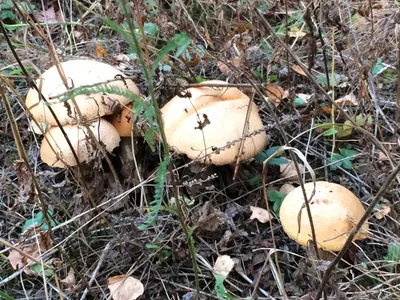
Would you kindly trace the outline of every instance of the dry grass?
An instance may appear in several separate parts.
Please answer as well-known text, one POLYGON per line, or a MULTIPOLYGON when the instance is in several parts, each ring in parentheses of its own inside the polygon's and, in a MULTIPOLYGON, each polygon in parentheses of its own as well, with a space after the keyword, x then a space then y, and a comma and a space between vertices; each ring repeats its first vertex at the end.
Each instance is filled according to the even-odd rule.
MULTIPOLYGON (((353 191, 367 207, 398 165, 396 94, 398 54, 396 23, 397 3, 388 1, 375 2, 371 12, 370 1, 324 1, 323 8, 312 14, 308 25, 305 2, 286 1, 287 7, 268 1, 131 1, 132 20, 138 21, 138 13, 145 22, 158 26, 158 34, 148 36, 144 48, 151 63, 160 50, 176 33, 187 32, 192 42, 189 48, 190 57, 166 56, 164 63, 172 69, 156 72, 153 78, 157 98, 161 107, 178 92, 179 86, 196 82, 195 77, 224 80, 245 86, 242 91, 251 92, 248 83, 262 84, 272 80, 289 93, 279 105, 271 107, 259 94, 255 99, 269 137, 268 147, 288 144, 304 153, 319 179, 340 183, 353 191), (354 130, 350 136, 333 139, 312 128, 313 124, 331 122, 331 104, 326 97, 333 89, 326 87, 324 92, 316 86, 330 69, 333 58, 335 62, 334 71, 343 81, 334 88, 335 99, 354 92, 359 104, 342 107, 346 113, 335 114, 335 123, 341 124, 349 118, 369 114, 374 122, 362 125, 364 132, 354 130), (350 168, 331 169, 331 154, 350 145, 358 153, 350 168), (257 7, 264 12, 265 18, 291 50, 289 54, 254 11, 257 7), (295 58, 307 67, 312 60, 311 73, 317 82, 295 72, 290 68, 298 64, 295 58), (290 24, 309 34, 305 37, 285 37, 286 16, 290 24), (311 95, 309 102, 298 107, 293 104, 299 94, 311 95), (377 59, 381 59, 381 74, 373 73, 377 59), (314 38, 310 36, 309 24, 313 26, 314 38), (323 38, 318 38, 318 27, 323 38)), ((54 212, 53 218, 58 222, 52 229, 51 245, 41 258, 56 268, 56 276, 30 275, 12 268, 9 262, 10 244, 31 247, 42 242, 34 231, 21 237, 22 225, 42 209, 25 164, 21 163, 10 120, 5 112, 4 101, 0 105, 0 172, 0 290, 16 299, 108 299, 107 277, 130 273, 145 285, 145 294, 139 299, 195 299, 194 271, 186 238, 178 218, 166 205, 173 195, 171 177, 167 177, 165 204, 155 225, 147 230, 137 230, 143 222, 154 191, 154 173, 160 163, 160 151, 153 152, 140 138, 135 143, 136 170, 132 159, 120 148, 109 157, 121 180, 124 193, 119 192, 107 163, 101 160, 82 166, 81 177, 100 210, 93 208, 74 170, 53 169, 43 163, 39 155, 40 138, 29 130, 29 117, 22 103, 29 86, 5 40, 1 35, 0 56, 1 88, 5 91, 16 121, 24 148, 47 207, 54 212), (71 269, 75 275, 74 283, 58 282, 67 277, 71 269)), ((241 163, 237 180, 232 180, 234 171, 231 166, 203 167, 183 156, 173 155, 171 163, 178 180, 179 193, 194 201, 193 205, 184 207, 185 222, 189 227, 198 226, 194 233, 202 299, 216 299, 212 267, 218 255, 226 254, 236 259, 236 266, 225 283, 226 289, 239 300, 257 294, 259 299, 281 299, 280 283, 289 299, 312 299, 319 287, 327 258, 317 260, 312 248, 300 247, 284 233, 278 217, 273 218, 273 241, 270 226, 249 219, 251 206, 265 207, 261 186, 254 183, 261 180, 262 164, 253 160, 241 163), (276 250, 279 266, 273 258, 276 250)), ((335 269, 327 285, 328 299, 400 299, 397 261, 387 260, 389 245, 400 242, 398 177, 383 193, 378 205, 391 208, 381 219, 371 214, 369 239, 357 243, 335 269)), ((39 11, 53 7, 60 8, 58 23, 43 27, 61 60, 80 57, 89 57, 116 65, 128 76, 135 76, 142 93, 148 97, 148 88, 138 60, 133 55, 129 61, 119 62, 122 54, 131 55, 128 44, 102 21, 105 16, 123 24, 124 16, 114 1, 78 1, 66 0, 41 2, 31 0, 39 11), (100 58, 96 49, 100 43, 108 54, 100 58)), ((49 48, 14 9, 18 21, 3 20, 18 57, 33 78, 52 65, 49 48)), ((278 190, 288 180, 280 178, 279 166, 269 166, 267 189, 278 190)))

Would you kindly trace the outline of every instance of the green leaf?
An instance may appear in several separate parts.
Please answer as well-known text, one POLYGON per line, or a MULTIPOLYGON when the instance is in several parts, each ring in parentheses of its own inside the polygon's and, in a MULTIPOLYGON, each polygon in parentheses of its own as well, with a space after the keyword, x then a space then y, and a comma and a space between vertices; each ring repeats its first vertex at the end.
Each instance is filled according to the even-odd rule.
MULTIPOLYGON (((31 270, 36 273, 39 274, 43 274, 42 265, 40 264, 35 264, 31 266, 31 270)), ((54 270, 50 268, 47 268, 43 266, 44 270, 44 275, 47 277, 51 277, 53 274, 54 270)))
POLYGON ((262 185, 262 180, 259 176, 255 176, 255 177, 250 178, 248 181, 250 185, 256 188, 261 187, 262 185))
POLYGON ((190 44, 190 40, 189 36, 185 33, 182 33, 175 35, 167 45, 163 47, 154 61, 152 66, 151 69, 151 74, 153 74, 158 67, 158 66, 163 59, 165 55, 172 51, 176 51, 175 56, 180 56, 187 48, 190 44))
POLYGON ((356 151, 356 150, 344 148, 340 148, 339 150, 341 154, 345 157, 349 157, 354 156, 359 154, 360 153, 356 151))
POLYGON ((268 195, 269 201, 274 203, 273 206, 273 212, 279 216, 279 212, 281 205, 283 201, 286 196, 286 194, 284 194, 278 191, 274 190, 268 190, 268 195))
MULTIPOLYGON (((43 212, 41 211, 39 211, 35 216, 34 218, 26 220, 24 224, 22 229, 22 233, 26 232, 27 229, 31 227, 42 226, 40 227, 44 230, 48 230, 48 226, 47 225, 44 221, 43 216, 43 212)), ((50 221, 50 225, 52 228, 56 226, 59 222, 54 221, 52 217, 53 213, 53 211, 52 210, 48 210, 48 218, 50 221)))
POLYGON ((150 209, 147 218, 144 223, 137 227, 140 230, 145 230, 156 221, 163 199, 164 191, 164 185, 167 174, 167 169, 170 159, 169 155, 160 163, 155 180, 155 184, 154 199, 150 204, 150 209))
POLYGON ((331 128, 324 132, 323 135, 324 136, 331 136, 335 135, 338 131, 335 127, 331 127, 331 128))
POLYGON ((107 17, 105 17, 104 20, 107 25, 112 29, 118 33, 120 34, 121 38, 127 42, 128 42, 129 45, 132 53, 137 53, 137 49, 132 38, 130 37, 128 37, 126 29, 122 27, 112 20, 107 17))
POLYGON ((271 159, 269 163, 271 165, 277 165, 288 164, 289 162, 288 160, 284 158, 275 157, 271 159))
POLYGON ((145 35, 150 36, 154 36, 158 34, 159 30, 158 26, 156 24, 147 22, 143 26, 143 27, 145 35))
POLYGON ((16 299, 12 297, 7 294, 1 290, 0 291, 0 298, 6 300, 14 300, 16 299))
POLYGON ((336 162, 334 164, 330 165, 330 169, 333 170, 337 170, 338 167, 342 166, 342 161, 338 161, 344 159, 344 158, 341 154, 335 153, 334 153, 331 158, 332 162, 336 162))
POLYGON ((377 75, 381 73, 385 68, 382 63, 382 59, 380 58, 378 58, 375 64, 372 68, 371 72, 373 75, 377 75))

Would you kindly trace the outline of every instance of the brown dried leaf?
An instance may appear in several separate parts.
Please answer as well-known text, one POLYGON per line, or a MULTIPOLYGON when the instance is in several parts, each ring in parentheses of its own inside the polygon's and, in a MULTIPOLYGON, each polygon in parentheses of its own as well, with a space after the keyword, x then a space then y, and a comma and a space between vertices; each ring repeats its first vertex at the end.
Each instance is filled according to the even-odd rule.
POLYGON ((336 100, 334 101, 339 105, 343 106, 354 105, 358 105, 359 103, 356 97, 353 93, 351 93, 347 95, 336 100))
POLYGON ((198 225, 197 225, 199 230, 210 231, 215 231, 220 225, 224 223, 224 218, 220 216, 218 211, 214 208, 211 202, 212 201, 207 201, 203 206, 200 213, 200 217, 198 221, 198 225))
POLYGON ((277 106, 279 105, 284 97, 284 90, 280 86, 268 83, 267 85, 266 83, 266 93, 269 98, 274 105, 277 106))
POLYGON ((23 262, 23 257, 21 253, 16 250, 13 249, 10 253, 8 257, 10 263, 14 270, 17 270, 25 265, 23 262))
POLYGON ((71 268, 68 273, 67 277, 61 280, 60 280, 66 287, 70 287, 75 286, 76 282, 75 273, 74 275, 74 270, 71 268))
POLYGON ((300 30, 299 28, 295 26, 296 27, 292 27, 288 32, 288 36, 291 37, 298 38, 300 39, 307 35, 306 34, 305 32, 300 30))
POLYGON ((33 201, 33 200, 35 196, 35 190, 31 175, 24 161, 16 161, 15 166, 15 172, 17 176, 19 185, 19 191, 20 197, 19 201, 24 203, 33 201))
POLYGON ((56 13, 54 6, 52 6, 46 10, 38 12, 33 14, 38 21, 41 22, 62 22, 63 20, 62 13, 61 15, 61 10, 58 10, 56 13))
POLYGON ((250 217, 251 220, 256 219, 260 222, 263 223, 265 223, 271 220, 273 217, 271 213, 265 209, 258 207, 250 206, 250 210, 252 211, 252 215, 250 217))
MULTIPOLYGON (((228 65, 220 61, 218 63, 218 67, 222 73, 223 73, 229 76, 235 74, 235 69, 232 68, 228 65)), ((234 66, 234 67, 239 68, 242 62, 242 59, 240 58, 233 58, 228 61, 228 63, 229 63, 234 66)))
POLYGON ((308 76, 306 74, 301 67, 297 65, 293 65, 295 66, 292 66, 292 70, 296 72, 296 73, 306 77, 308 76))
MULTIPOLYGON (((296 170, 296 169, 295 165, 293 161, 291 161, 287 164, 284 164, 280 165, 280 173, 281 171, 280 177, 283 178, 293 181, 299 180, 296 170)), ((298 164, 300 170, 300 174, 302 174, 305 172, 305 168, 303 164, 299 163, 298 164)))
POLYGON ((108 287, 112 296, 112 299, 117 300, 135 300, 144 293, 144 287, 142 283, 137 279, 131 276, 119 275, 108 278, 108 287))
POLYGON ((385 216, 389 214, 391 211, 391 207, 387 205, 382 205, 382 208, 378 210, 378 211, 374 213, 374 215, 377 219, 381 219, 385 216))

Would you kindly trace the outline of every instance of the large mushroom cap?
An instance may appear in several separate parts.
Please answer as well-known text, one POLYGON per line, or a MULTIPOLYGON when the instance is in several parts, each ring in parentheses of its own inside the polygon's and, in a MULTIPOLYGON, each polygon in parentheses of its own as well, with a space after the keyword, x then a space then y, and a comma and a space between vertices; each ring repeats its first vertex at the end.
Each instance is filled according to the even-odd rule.
MULTIPOLYGON (((108 64, 92 60, 77 59, 64 62, 60 64, 65 74, 69 85, 74 88, 86 85, 91 85, 113 79, 117 76, 125 76, 118 69, 108 64)), ((71 99, 64 103, 60 102, 58 98, 50 100, 49 97, 56 96, 67 91, 55 65, 46 70, 36 82, 43 95, 50 104, 61 124, 61 125, 72 124, 77 124, 78 117, 71 99)), ((131 100, 127 97, 114 94, 96 93, 97 94, 80 95, 75 97, 76 102, 83 116, 88 120, 92 120, 100 116, 109 115, 121 104, 123 105, 128 104, 131 100)), ((29 91, 26 98, 26 106, 38 122, 45 123, 52 125, 57 125, 57 124, 50 111, 47 103, 43 100, 39 101, 39 95, 36 90, 32 88, 29 91)), ((127 89, 136 94, 141 95, 133 80, 128 79, 109 82, 106 86, 127 89)))
MULTIPOLYGON (((352 229, 360 220, 366 211, 359 199, 349 190, 341 185, 324 181, 317 181, 316 184, 315 194, 309 203, 317 240, 317 246, 325 250, 340 251, 345 243, 349 234, 352 229)), ((301 185, 287 195, 284 199, 280 209, 280 218, 284 231, 299 244, 307 246, 309 240, 312 240, 312 236, 310 223, 305 205, 301 185), (298 227, 298 220, 300 220, 300 231, 298 227), (301 219, 298 218, 300 212, 301 219)), ((367 220, 361 228, 354 240, 358 240, 366 238, 367 230, 369 226, 367 220)), ((312 182, 304 184, 307 197, 309 199, 313 192, 314 186, 312 182)))
MULTIPOLYGON (((232 142, 242 137, 250 98, 236 88, 228 87, 205 87, 188 88, 184 97, 176 96, 161 109, 166 137, 170 146, 192 159, 211 153, 213 149, 225 146, 228 142, 232 142)), ((265 147, 267 140, 267 134, 263 131, 245 139, 244 146, 241 156, 241 161, 254 157, 265 147)), ((204 162, 218 165, 223 165, 235 162, 241 142, 237 142, 231 146, 211 155, 210 159, 204 162)), ((262 129, 263 125, 256 104, 253 103, 250 112, 248 133, 258 129, 262 129)), ((228 84, 223 81, 211 80, 202 84, 228 84)))
MULTIPOLYGON (((75 158, 60 128, 56 126, 49 129, 41 143, 40 154, 42 161, 49 165, 49 166, 63 168, 77 165, 75 158), (61 157, 62 161, 57 158, 57 156, 61 157), (52 147, 57 153, 57 154, 53 152, 52 147), (64 166, 63 160, 66 164, 64 166)), ((95 141, 91 140, 88 132, 85 126, 81 125, 65 125, 63 128, 71 143, 78 157, 80 163, 88 162, 94 159, 101 151, 97 149, 95 141)), ((100 119, 88 125, 89 127, 98 141, 105 146, 106 150, 110 152, 120 144, 120 136, 114 127, 107 121, 103 119, 100 119)))

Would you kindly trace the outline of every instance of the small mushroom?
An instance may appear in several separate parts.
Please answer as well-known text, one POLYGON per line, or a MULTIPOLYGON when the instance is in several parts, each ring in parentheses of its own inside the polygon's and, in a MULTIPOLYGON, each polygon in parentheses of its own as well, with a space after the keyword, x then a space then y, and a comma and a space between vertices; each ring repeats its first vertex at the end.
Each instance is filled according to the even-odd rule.
MULTIPOLYGON (((349 234, 353 228, 360 220, 364 214, 365 210, 360 200, 348 189, 338 184, 324 181, 316 181, 315 194, 309 203, 317 241, 317 246, 323 250, 328 251, 340 251, 343 247, 349 234)), ((306 208, 301 186, 299 186, 289 193, 284 199, 279 212, 282 225, 285 232, 300 245, 308 246, 308 241, 312 239, 311 227, 306 208)), ((368 222, 366 221, 357 234, 354 240, 360 240, 367 237, 368 222)), ((311 196, 315 185, 311 182, 304 185, 308 201, 311 196)))
MULTIPOLYGON (((77 124, 79 120, 76 110, 70 98, 66 103, 60 102, 58 98, 54 99, 50 98, 66 92, 67 90, 58 72, 56 66, 53 66, 44 72, 36 82, 37 85, 46 99, 48 103, 40 99, 38 92, 32 88, 28 91, 25 102, 28 109, 37 122, 49 124, 53 126, 57 124, 48 107, 50 104, 62 126, 63 125, 72 124, 77 124)), ((71 88, 75 88, 87 85, 91 85, 124 76, 124 74, 111 65, 93 60, 78 59, 64 62, 60 64, 65 74, 67 81, 71 88)), ((120 104, 125 105, 132 101, 127 97, 106 93, 96 93, 92 94, 84 94, 76 96, 75 100, 84 118, 89 121, 99 117, 112 114, 117 109, 120 104)), ((133 80, 127 79, 108 82, 106 86, 122 89, 127 89, 138 95, 141 95, 133 80)))
MULTIPOLYGON (((62 168, 76 166, 77 162, 60 128, 56 126, 52 126, 46 133, 40 147, 40 154, 42 161, 50 166, 62 168), (59 156, 62 160, 58 159, 59 156)), ((88 162, 94 159, 98 153, 96 143, 91 140, 86 127, 82 125, 65 125, 63 128, 77 155, 80 163, 88 162)), ((104 145, 106 150, 110 152, 120 144, 120 137, 117 131, 109 122, 101 118, 88 125, 88 126, 100 144, 104 145)))
MULTIPOLYGON (((215 149, 226 146, 228 142, 237 141, 232 145, 218 152, 212 154, 209 159, 204 160, 205 164, 223 165, 230 164, 236 161, 240 145, 240 141, 246 121, 246 116, 250 99, 238 89, 233 87, 211 87, 206 86, 189 88, 182 95, 176 96, 167 103, 161 110, 165 132, 168 144, 179 153, 183 153, 192 159, 211 153, 215 149)), ((240 160, 247 160, 257 155, 265 146, 267 142, 266 132, 262 130, 260 133, 246 138, 240 160)), ((257 105, 252 103, 248 124, 248 133, 263 127, 262 121, 259 115, 257 105)), ((228 84, 224 81, 212 80, 203 82, 202 84, 228 84)))

